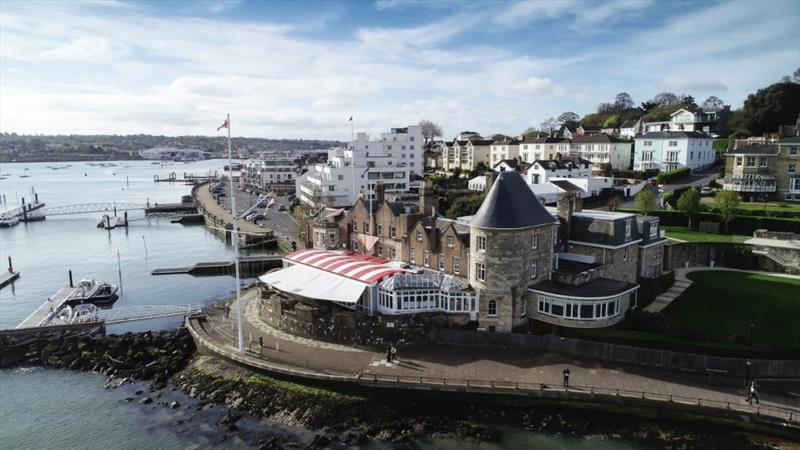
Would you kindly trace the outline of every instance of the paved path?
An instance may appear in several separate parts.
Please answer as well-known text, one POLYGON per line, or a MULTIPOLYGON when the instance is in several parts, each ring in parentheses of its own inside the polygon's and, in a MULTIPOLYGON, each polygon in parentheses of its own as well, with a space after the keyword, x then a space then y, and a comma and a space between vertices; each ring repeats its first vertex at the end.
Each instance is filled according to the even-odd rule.
POLYGON ((653 313, 660 312, 685 291, 693 283, 687 276, 688 273, 699 271, 728 271, 743 272, 764 275, 800 279, 800 276, 796 275, 760 271, 744 270, 731 268, 719 267, 697 266, 699 267, 679 268, 675 269, 675 283, 668 290, 656 297, 654 301, 643 310, 646 312, 653 313))
MULTIPOLYGON (((254 289, 243 295, 244 327, 247 355, 266 361, 316 373, 350 377, 397 376, 415 379, 422 377, 430 379, 461 381, 470 380, 474 383, 504 382, 561 388, 563 368, 569 368, 571 385, 577 386, 650 393, 667 397, 671 395, 694 399, 698 398, 737 405, 746 405, 742 380, 720 379, 698 374, 692 374, 605 362, 581 360, 550 353, 539 353, 518 349, 463 347, 429 345, 400 349, 398 362, 386 363, 385 353, 320 342, 289 335, 265 324, 257 318, 258 298, 254 289), (258 337, 264 337, 265 348, 259 348, 258 337)), ((235 308, 228 319, 221 313, 209 315, 210 326, 219 331, 209 333, 204 336, 221 348, 235 350, 235 308)), ((800 410, 797 399, 762 392, 762 404, 800 410)))

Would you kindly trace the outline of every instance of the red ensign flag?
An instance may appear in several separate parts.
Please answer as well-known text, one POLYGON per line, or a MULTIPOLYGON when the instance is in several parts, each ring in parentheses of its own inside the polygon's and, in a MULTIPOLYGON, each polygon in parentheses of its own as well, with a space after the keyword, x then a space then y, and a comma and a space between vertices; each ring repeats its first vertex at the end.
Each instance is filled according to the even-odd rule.
POLYGON ((217 128, 217 132, 218 131, 223 128, 227 128, 229 127, 229 123, 227 119, 226 119, 222 125, 217 128))

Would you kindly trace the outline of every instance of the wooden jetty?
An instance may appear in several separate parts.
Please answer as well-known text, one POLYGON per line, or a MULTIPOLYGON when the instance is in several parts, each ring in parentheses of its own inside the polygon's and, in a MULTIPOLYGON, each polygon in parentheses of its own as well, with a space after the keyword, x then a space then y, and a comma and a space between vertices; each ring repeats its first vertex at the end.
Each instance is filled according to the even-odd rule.
POLYGON ((8 271, 4 271, 0 276, 0 288, 4 287, 18 278, 19 278, 20 274, 19 272, 8 271))
POLYGON ((51 318, 51 314, 59 309, 70 298, 77 288, 73 287, 66 287, 59 290, 54 296, 49 299, 18 325, 16 328, 31 328, 46 325, 46 322, 51 318))
POLYGON ((164 213, 197 213, 197 208, 194 202, 170 203, 164 203, 151 205, 145 209, 145 214, 148 215, 164 213))
MULTIPOLYGON (((164 275, 187 274, 198 276, 234 275, 234 263, 231 259, 226 261, 210 262, 203 262, 197 263, 191 266, 171 268, 158 268, 152 271, 150 275, 164 275)), ((262 256, 245 256, 239 258, 240 270, 244 275, 260 275, 269 270, 282 266, 282 255, 264 255, 262 256)))

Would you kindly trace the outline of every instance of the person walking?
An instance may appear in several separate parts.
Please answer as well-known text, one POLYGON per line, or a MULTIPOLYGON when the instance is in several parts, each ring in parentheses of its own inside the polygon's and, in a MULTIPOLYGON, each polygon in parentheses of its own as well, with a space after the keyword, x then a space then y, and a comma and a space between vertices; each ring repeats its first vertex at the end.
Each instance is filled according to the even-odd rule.
POLYGON ((756 404, 760 404, 757 393, 756 380, 754 379, 751 383, 749 391, 749 392, 748 402, 751 406, 754 399, 756 403, 756 404))
POLYGON ((392 345, 390 350, 391 356, 391 361, 396 361, 397 359, 397 355, 396 357, 397 351, 396 346, 392 345))
POLYGON ((569 387, 569 380, 570 372, 569 368, 565 368, 562 372, 563 378, 563 386, 565 389, 569 387))
POLYGON ((392 361, 392 352, 391 347, 388 347, 386 353, 386 361, 387 363, 391 363, 392 361))

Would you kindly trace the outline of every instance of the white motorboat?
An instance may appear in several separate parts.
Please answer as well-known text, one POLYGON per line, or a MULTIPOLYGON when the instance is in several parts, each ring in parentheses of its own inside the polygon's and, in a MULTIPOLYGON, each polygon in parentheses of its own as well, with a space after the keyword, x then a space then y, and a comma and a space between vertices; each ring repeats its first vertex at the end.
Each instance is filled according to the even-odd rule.
POLYGON ((12 227, 18 224, 21 220, 19 216, 3 216, 1 217, 0 218, 0 227, 12 227))
POLYGON ((108 304, 113 302, 118 298, 117 294, 118 286, 108 283, 98 283, 94 278, 84 278, 79 282, 77 287, 68 300, 68 303, 73 304, 87 303, 96 304, 108 304))

